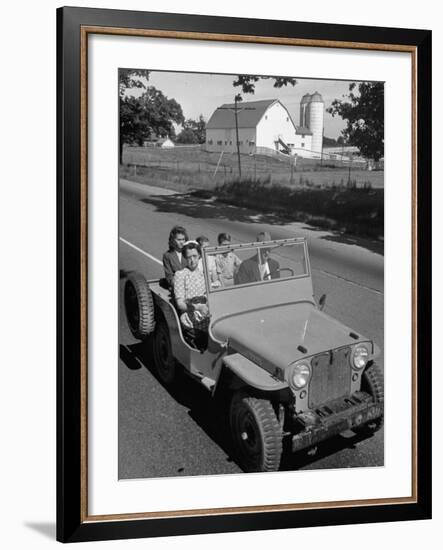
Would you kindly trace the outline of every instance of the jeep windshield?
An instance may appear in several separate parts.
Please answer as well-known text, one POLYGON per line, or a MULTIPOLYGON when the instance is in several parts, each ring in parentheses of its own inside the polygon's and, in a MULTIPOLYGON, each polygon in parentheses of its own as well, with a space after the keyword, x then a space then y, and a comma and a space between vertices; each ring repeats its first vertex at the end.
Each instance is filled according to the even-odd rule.
POLYGON ((305 241, 301 239, 286 239, 284 240, 242 244, 235 244, 224 246, 208 248, 204 250, 206 276, 210 292, 218 292, 241 286, 272 284, 280 280, 297 278, 309 276, 309 264, 305 241))

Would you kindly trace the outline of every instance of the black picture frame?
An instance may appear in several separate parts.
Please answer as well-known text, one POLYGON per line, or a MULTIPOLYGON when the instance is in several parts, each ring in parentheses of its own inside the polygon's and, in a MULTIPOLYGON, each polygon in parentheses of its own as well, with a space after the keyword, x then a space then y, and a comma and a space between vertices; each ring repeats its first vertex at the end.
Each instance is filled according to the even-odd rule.
POLYGON ((191 15, 64 7, 57 10, 57 179, 58 183, 57 214, 57 329, 57 540, 65 542, 148 537, 362 523, 429 519, 431 515, 431 218, 431 31, 393 28, 354 26, 191 15), (321 41, 325 47, 346 43, 363 49, 385 44, 386 49, 407 48, 415 55, 415 111, 413 137, 415 152, 415 192, 413 198, 415 217, 413 241, 413 269, 415 276, 413 303, 416 313, 413 327, 417 368, 414 383, 414 487, 414 499, 343 506, 336 505, 269 511, 199 514, 182 517, 123 518, 119 519, 88 518, 85 464, 86 451, 84 435, 87 379, 83 365, 87 347, 85 322, 87 257, 85 253, 87 192, 82 184, 85 178, 87 162, 83 140, 85 135, 85 97, 82 92, 82 45, 86 30, 93 27, 104 29, 132 29, 179 33, 204 33, 209 40, 214 35, 236 36, 296 40, 305 45, 321 41))

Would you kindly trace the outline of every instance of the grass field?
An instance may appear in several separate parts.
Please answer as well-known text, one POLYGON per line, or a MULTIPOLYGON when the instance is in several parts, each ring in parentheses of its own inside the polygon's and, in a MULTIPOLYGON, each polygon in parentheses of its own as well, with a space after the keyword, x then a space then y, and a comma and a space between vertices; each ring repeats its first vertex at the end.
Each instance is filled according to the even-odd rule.
MULTIPOLYGON (((238 164, 237 155, 230 153, 224 153, 220 159, 220 153, 209 153, 198 147, 178 147, 170 149, 135 147, 125 147, 123 155, 122 175, 138 181, 149 180, 157 185, 171 186, 175 190, 194 189, 212 189, 218 184, 224 184, 238 178, 238 164)), ((327 166, 323 166, 298 158, 296 168, 287 159, 279 160, 274 158, 256 155, 241 155, 242 178, 257 180, 265 180, 269 182, 292 187, 313 187, 346 186, 349 180, 357 187, 384 188, 384 172, 363 170, 352 166, 350 173, 348 167, 331 168, 327 166)))

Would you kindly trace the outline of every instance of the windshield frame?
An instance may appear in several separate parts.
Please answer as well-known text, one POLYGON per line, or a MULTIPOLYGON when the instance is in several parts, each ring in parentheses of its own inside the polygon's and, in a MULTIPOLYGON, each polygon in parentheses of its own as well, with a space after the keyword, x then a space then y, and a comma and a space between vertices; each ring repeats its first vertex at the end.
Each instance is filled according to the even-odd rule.
MULTIPOLYGON (((258 286, 273 284, 283 281, 301 279, 311 277, 311 268, 306 239, 304 238, 290 238, 260 242, 240 243, 218 246, 206 247, 202 249, 202 253, 204 273, 206 284, 207 293, 216 293, 224 291, 229 291, 245 287, 258 286), (281 277, 265 281, 263 280, 229 286, 224 286, 217 288, 211 288, 210 275, 207 262, 207 256, 211 256, 215 257, 215 253, 221 253, 229 251, 235 252, 237 250, 250 250, 251 254, 255 250, 257 254, 260 249, 265 248, 277 249, 284 247, 288 247, 295 244, 303 245, 306 264, 306 273, 299 275, 290 275, 286 277, 281 277)), ((263 255, 259 254, 259 260, 261 265, 263 255)))

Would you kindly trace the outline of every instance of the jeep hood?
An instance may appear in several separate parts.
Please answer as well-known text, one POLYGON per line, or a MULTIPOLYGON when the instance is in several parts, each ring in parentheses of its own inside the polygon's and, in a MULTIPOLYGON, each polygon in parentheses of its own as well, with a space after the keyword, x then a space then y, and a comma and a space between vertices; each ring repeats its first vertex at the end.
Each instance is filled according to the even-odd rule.
POLYGON ((368 339, 320 311, 310 302, 301 302, 282 305, 275 307, 251 311, 225 317, 214 322, 211 329, 213 335, 218 341, 228 342, 230 348, 245 355, 258 364, 270 364, 283 369, 298 359, 347 345, 355 344, 359 341, 367 341, 368 339))

